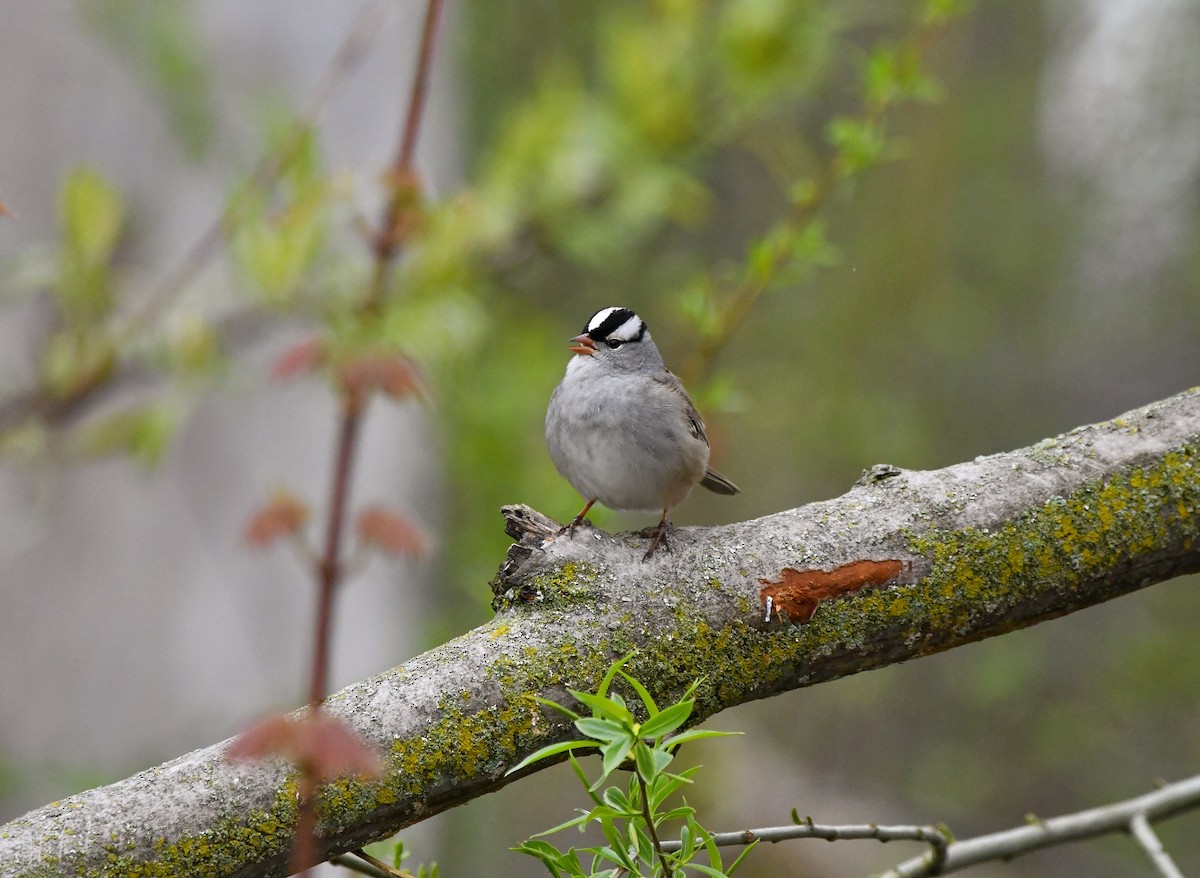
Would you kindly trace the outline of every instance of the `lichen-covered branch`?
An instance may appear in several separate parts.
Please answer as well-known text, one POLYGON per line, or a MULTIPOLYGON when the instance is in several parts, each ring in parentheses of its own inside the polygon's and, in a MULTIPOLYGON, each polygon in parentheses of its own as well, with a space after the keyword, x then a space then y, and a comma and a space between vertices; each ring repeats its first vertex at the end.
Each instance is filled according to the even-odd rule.
MULTIPOLYGON (((842 497, 740 524, 679 530, 672 551, 643 564, 644 538, 582 530, 541 547, 546 521, 523 506, 509 509, 509 528, 522 537, 493 583, 498 611, 493 621, 408 662, 330 697, 327 704, 385 756, 388 771, 381 782, 334 782, 320 795, 319 845, 325 855, 350 850, 517 779, 504 773, 536 748, 563 738, 570 730, 528 696, 536 694, 562 702, 568 688, 593 689, 614 657, 635 652, 627 667, 660 699, 671 699, 698 677, 696 720, 737 704, 949 648, 1071 612, 1200 567, 1200 392, 1195 389, 1102 424, 1083 427, 1031 447, 925 473, 877 465, 842 497)), ((0 876, 249 876, 282 874, 287 862, 297 809, 295 775, 283 764, 228 764, 220 743, 115 784, 51 804, 0 828, 0 876)))

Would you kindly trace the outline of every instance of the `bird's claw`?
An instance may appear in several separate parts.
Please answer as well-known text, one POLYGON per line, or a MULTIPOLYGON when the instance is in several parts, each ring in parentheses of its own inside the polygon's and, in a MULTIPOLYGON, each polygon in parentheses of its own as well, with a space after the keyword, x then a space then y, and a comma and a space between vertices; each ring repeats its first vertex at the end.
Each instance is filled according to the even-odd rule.
POLYGON ((647 551, 642 558, 643 562, 648 561, 657 549, 661 546, 665 548, 668 552, 672 551, 668 538, 668 534, 672 526, 670 522, 664 519, 655 527, 647 528, 640 532, 640 535, 650 537, 651 541, 647 551))

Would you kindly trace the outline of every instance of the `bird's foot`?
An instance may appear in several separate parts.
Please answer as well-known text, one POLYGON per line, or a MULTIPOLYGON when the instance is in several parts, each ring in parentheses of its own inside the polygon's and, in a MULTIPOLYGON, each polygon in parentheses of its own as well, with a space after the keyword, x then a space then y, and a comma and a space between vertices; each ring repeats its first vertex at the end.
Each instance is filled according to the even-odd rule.
POLYGON ((587 518, 577 517, 569 523, 561 527, 552 537, 556 538, 566 534, 569 539, 573 539, 576 528, 581 527, 593 528, 594 526, 587 518))
POLYGON ((591 523, 585 517, 597 500, 591 498, 570 523, 562 527, 554 536, 556 538, 566 533, 570 539, 573 539, 575 529, 582 524, 592 527, 591 523))
POLYGON ((642 536, 649 537, 651 541, 648 549, 643 557, 643 562, 648 561, 657 549, 661 546, 669 552, 671 548, 668 539, 668 535, 673 526, 664 518, 657 526, 645 528, 638 534, 642 536))

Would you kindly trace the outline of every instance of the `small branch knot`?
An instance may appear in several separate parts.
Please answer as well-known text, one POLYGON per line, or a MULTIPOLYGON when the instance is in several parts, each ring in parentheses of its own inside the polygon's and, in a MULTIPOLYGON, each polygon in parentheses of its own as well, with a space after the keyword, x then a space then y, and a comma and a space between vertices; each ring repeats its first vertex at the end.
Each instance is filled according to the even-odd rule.
POLYGON ((563 528, 558 522, 524 504, 504 505, 500 510, 505 518, 505 533, 518 541, 510 546, 505 559, 489 585, 496 596, 492 603, 493 610, 497 611, 515 602, 534 600, 536 595, 527 591, 520 581, 520 573, 535 552, 540 551, 545 540, 559 533, 563 528))
POLYGON ((867 487, 880 484, 903 474, 904 469, 890 464, 876 464, 868 469, 864 470, 855 484, 859 486, 867 487))

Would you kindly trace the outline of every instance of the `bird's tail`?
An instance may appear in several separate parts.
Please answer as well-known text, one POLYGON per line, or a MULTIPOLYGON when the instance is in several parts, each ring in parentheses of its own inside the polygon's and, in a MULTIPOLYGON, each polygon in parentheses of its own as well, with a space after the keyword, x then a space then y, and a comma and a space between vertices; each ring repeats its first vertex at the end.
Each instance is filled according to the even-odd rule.
POLYGON ((708 469, 700 483, 702 486, 716 493, 726 495, 732 495, 737 494, 741 491, 736 485, 720 474, 710 469, 708 469))

